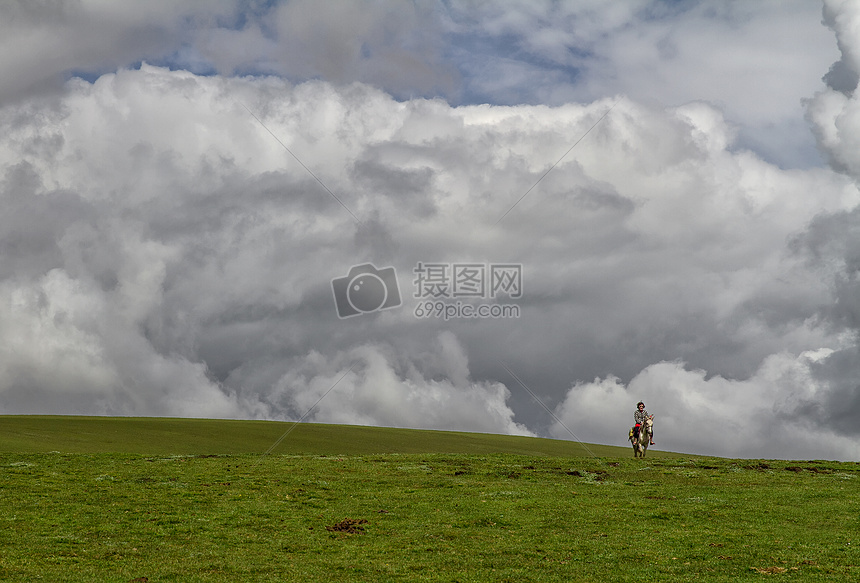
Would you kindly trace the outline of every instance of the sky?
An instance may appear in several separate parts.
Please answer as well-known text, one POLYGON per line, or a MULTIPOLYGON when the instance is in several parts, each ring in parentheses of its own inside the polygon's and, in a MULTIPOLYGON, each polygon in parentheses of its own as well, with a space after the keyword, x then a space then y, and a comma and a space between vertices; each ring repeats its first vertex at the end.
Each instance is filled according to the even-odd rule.
POLYGON ((860 5, 846 0, 558 2, 545 1, 195 0, 136 3, 0 1, 0 414, 56 414, 270 419, 531 435, 624 446, 638 400, 654 415, 656 449, 727 457, 860 460, 860 161, 860 5))

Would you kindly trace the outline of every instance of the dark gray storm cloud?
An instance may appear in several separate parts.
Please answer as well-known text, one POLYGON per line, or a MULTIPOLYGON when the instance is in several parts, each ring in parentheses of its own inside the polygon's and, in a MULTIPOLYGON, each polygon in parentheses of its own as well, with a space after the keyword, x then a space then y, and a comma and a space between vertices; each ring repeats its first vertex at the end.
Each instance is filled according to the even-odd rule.
MULTIPOLYGON (((812 383, 819 388, 813 397, 799 401, 789 413, 818 427, 833 428, 840 433, 857 436, 858 430, 850 420, 860 414, 860 385, 857 380, 860 345, 860 287, 857 279, 860 272, 860 213, 854 208, 821 213, 812 220, 808 229, 793 241, 793 248, 829 287, 831 300, 818 313, 822 326, 829 327, 843 338, 841 345, 811 368, 812 383)), ((851 2, 824 2, 824 23, 834 32, 842 56, 823 78, 827 86, 807 102, 808 114, 820 146, 834 169, 851 178, 856 184, 860 183, 860 158, 858 154, 860 123, 860 112, 856 92, 860 71, 860 12, 851 2)))
POLYGON ((165 58, 182 46, 187 39, 187 26, 204 26, 208 23, 231 20, 235 3, 217 0, 193 0, 181 3, 159 0, 143 3, 100 3, 83 0, 68 2, 5 0, 0 7, 0 103, 58 91, 72 73, 99 74, 143 60, 165 58))

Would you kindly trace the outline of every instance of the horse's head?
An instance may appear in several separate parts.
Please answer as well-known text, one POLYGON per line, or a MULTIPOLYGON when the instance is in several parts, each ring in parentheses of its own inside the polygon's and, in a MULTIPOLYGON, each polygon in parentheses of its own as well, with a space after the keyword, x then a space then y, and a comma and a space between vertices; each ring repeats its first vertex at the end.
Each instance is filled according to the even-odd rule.
POLYGON ((646 430, 650 430, 652 428, 654 415, 649 415, 645 420, 644 425, 646 430))

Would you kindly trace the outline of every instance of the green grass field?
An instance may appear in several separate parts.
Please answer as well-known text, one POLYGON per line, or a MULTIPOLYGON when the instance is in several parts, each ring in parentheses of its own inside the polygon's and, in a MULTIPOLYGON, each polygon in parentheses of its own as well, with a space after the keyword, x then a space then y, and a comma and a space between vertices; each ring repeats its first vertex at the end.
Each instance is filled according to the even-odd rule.
POLYGON ((269 581, 580 581, 860 581, 860 464, 846 462, 739 460, 684 456, 650 451, 647 460, 634 460, 629 449, 579 445, 568 442, 504 436, 300 424, 268 455, 262 456, 291 426, 283 423, 130 418, 0 417, 0 581, 186 582, 269 581))
MULTIPOLYGON (((627 448, 579 444, 575 442, 516 436, 355 426, 253 421, 164 418, 133 418, 54 416, 0 416, 0 452, 127 453, 160 454, 264 454, 289 430, 287 437, 272 451, 276 454, 293 453, 327 454, 408 453, 508 453, 541 456, 618 456, 627 455, 627 448)), ((652 450, 654 456, 673 455, 652 450)))

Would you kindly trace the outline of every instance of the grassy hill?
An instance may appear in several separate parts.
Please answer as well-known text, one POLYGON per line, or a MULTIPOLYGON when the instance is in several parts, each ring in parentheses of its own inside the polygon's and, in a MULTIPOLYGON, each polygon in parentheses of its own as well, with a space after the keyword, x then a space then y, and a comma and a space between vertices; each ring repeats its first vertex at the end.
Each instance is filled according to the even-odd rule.
MULTIPOLYGON (((242 454, 267 452, 285 433, 290 432, 271 452, 277 454, 300 454, 353 455, 383 453, 453 453, 476 454, 499 453, 540 456, 578 457, 582 456, 617 457, 632 456, 632 449, 541 438, 489 434, 372 427, 262 421, 170 418, 48 416, 0 416, 0 452, 19 453, 57 452, 71 453, 208 454, 242 454)), ((661 457, 674 455, 650 449, 648 456, 661 457)))
POLYGON ((568 582, 588 583, 656 581, 730 583, 779 579, 809 582, 860 581, 860 464, 848 462, 736 460, 650 453, 646 460, 633 460, 631 450, 553 440, 483 434, 272 422, 132 418, 3 416, 0 425, 0 581, 32 581, 234 583, 238 581, 497 582, 568 582))

